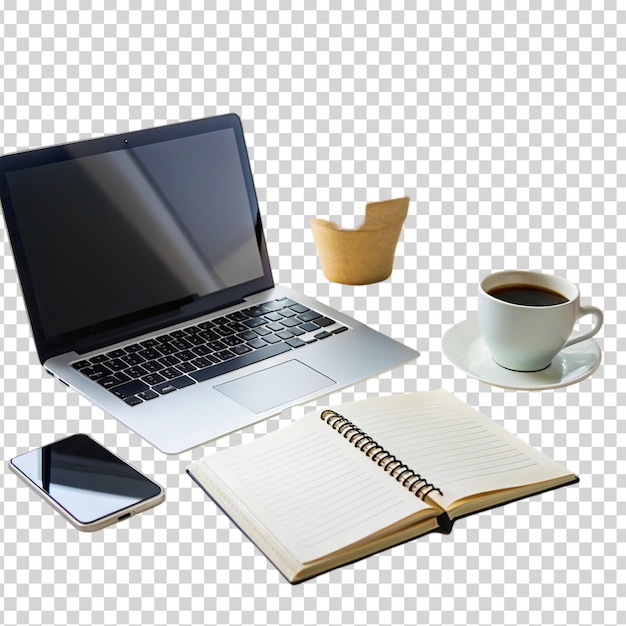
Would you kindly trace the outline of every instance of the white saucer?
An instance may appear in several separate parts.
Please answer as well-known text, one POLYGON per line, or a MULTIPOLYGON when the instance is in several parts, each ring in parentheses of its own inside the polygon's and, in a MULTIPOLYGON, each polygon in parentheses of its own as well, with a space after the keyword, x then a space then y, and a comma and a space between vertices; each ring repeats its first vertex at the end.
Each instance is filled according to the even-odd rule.
POLYGON ((539 372, 518 372, 506 369, 498 365, 491 356, 481 337, 477 317, 466 320, 454 326, 446 332, 442 340, 442 350, 449 361, 469 375, 485 383, 504 388, 523 390, 537 390, 563 387, 580 381, 591 375, 599 366, 601 359, 601 351, 597 343, 592 338, 562 350, 553 360, 549 367, 539 372))

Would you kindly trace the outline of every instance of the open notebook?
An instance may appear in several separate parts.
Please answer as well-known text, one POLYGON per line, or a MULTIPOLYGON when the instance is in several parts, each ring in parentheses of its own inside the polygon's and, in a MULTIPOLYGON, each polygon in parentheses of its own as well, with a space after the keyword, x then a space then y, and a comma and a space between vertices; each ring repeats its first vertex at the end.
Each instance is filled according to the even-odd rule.
POLYGON ((215 453, 193 462, 187 472, 200 485, 268 557, 292 584, 434 530, 450 533, 454 519, 579 480, 576 476, 447 392, 437 391, 375 398, 342 405, 321 413, 310 414, 290 425, 247 444, 215 453))

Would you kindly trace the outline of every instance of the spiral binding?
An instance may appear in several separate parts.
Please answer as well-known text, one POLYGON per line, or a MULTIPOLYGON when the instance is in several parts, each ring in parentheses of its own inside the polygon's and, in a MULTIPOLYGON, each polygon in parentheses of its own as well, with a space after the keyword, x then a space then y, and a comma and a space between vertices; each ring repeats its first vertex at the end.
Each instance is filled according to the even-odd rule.
POLYGON ((358 449, 363 452, 411 492, 422 500, 429 494, 436 491, 443 496, 443 491, 403 463, 377 443, 374 439, 346 418, 332 410, 324 410, 321 415, 321 419, 329 425, 358 449))

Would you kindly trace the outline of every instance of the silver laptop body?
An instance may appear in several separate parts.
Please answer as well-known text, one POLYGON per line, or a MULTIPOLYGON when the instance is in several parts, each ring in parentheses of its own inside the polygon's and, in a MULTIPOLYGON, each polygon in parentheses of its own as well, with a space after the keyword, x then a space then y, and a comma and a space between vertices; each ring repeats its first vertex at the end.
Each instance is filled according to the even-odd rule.
POLYGON ((418 352, 301 293, 274 285, 241 123, 237 115, 231 114, 0 157, 0 197, 39 357, 46 371, 93 402, 165 453, 181 452, 275 414, 288 407, 324 395, 417 358, 418 352))

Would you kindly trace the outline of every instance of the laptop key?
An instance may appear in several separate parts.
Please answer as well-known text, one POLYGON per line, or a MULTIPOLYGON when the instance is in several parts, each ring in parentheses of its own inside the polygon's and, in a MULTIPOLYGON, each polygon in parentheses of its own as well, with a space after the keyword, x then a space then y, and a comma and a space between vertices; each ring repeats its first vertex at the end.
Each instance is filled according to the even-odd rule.
POLYGON ((180 389, 196 384, 196 381, 187 376, 181 376, 178 378, 168 381, 175 386, 180 389))
POLYGON ((323 327, 331 326, 337 323, 333 320, 329 318, 325 317, 315 318, 315 322, 318 326, 323 327))
POLYGON ((277 312, 271 312, 265 314, 266 319, 270 320, 271 322, 275 322, 279 321, 284 317, 277 312))
POLYGON ((244 344, 240 345, 238 345, 232 348, 233 352, 238 355, 242 355, 251 351, 252 351, 252 348, 244 344))
POLYGON ((149 386, 145 382, 138 380, 133 380, 135 381, 130 381, 117 386, 110 389, 110 391, 119 397, 123 399, 136 395, 136 394, 149 389, 149 386))
POLYGON ((172 345, 168 342, 163 342, 163 343, 159 345, 158 349, 161 354, 165 356, 167 356, 173 354, 178 351, 176 347, 172 345))
POLYGON ((217 357, 219 360, 224 361, 234 358, 236 356, 235 353, 230 350, 226 349, 221 351, 214 354, 213 356, 217 357))
POLYGON ((269 334, 263 337, 263 338, 266 343, 272 344, 276 344, 281 342, 280 338, 273 334, 269 334))
POLYGON ((153 373, 158 371, 165 368, 164 367, 161 363, 155 360, 153 361, 149 361, 145 363, 141 364, 143 365, 141 366, 149 372, 153 373))
POLYGON ((160 384, 155 386, 154 390, 160 394, 163 395, 188 386, 195 384, 195 381, 190 378, 186 376, 180 376, 180 377, 170 380, 165 383, 160 384))
POLYGON ((127 376, 125 380, 120 378, 116 375, 112 375, 110 376, 106 376, 99 379, 97 381, 100 385, 107 389, 110 389, 118 385, 130 380, 127 376))
POLYGON ((251 364, 256 363, 271 357, 290 351, 292 348, 285 343, 278 343, 254 350, 237 358, 202 369, 196 372, 191 373, 189 376, 199 382, 210 379, 223 374, 234 371, 251 364))
POLYGON ((268 345, 266 341, 260 338, 256 338, 251 340, 246 344, 255 349, 261 348, 268 345))
POLYGON ((171 342, 170 341, 170 346, 174 348, 175 348, 176 351, 181 351, 187 349, 192 348, 193 346, 190 342, 184 339, 180 339, 178 338, 171 342))
POLYGON ((231 322, 228 326, 236 333, 246 332, 249 329, 245 325, 239 322, 231 322))
POLYGON ((304 313, 310 310, 309 308, 305 306, 300 304, 297 304, 290 307, 292 310, 299 314, 304 313))
POLYGON ((160 394, 163 395, 176 391, 178 388, 174 385, 173 385, 169 382, 156 386, 154 389, 160 394))
POLYGON ((186 340, 187 341, 193 345, 191 346, 196 346, 205 343, 205 342, 201 335, 201 333, 198 329, 198 333, 192 334, 191 333, 187 335, 186 340))
POLYGON ((190 362, 198 369, 208 367, 214 364, 214 361, 209 359, 208 357, 199 357, 190 362))
POLYGON ((180 360, 177 356, 171 355, 167 356, 165 356, 158 359, 158 362, 162 364, 164 368, 167 367, 171 367, 176 366, 179 362, 180 364, 180 360))
POLYGON ((284 327, 291 328, 297 326, 301 324, 301 320, 299 320, 295 318, 286 318, 288 319, 283 319, 282 323, 284 327))
POLYGON ((306 332, 311 332, 320 328, 318 325, 312 322, 307 322, 300 325, 299 328, 306 332))
POLYGON ((137 394, 137 397, 141 398, 142 400, 146 401, 159 397, 159 394, 152 390, 146 390, 148 391, 141 392, 137 394))
POLYGON ((314 320, 317 320, 317 318, 321 318, 321 314, 320 314, 313 310, 310 310, 306 312, 301 314, 297 316, 301 321, 306 322, 310 322, 314 320))
POLYGON ((178 364, 177 367, 180 371, 184 373, 188 373, 197 369, 191 362, 185 362, 178 364))
POLYGON ((160 371, 159 373, 167 379, 173 379, 181 375, 181 371, 179 370, 175 367, 169 367, 160 371))
POLYGON ((215 332, 212 330, 206 330, 199 334, 198 337, 200 337, 203 341, 205 343, 219 339, 219 335, 215 332))
POLYGON ((231 335, 231 336, 225 338, 221 341, 226 345, 231 348, 240 344, 244 343, 244 340, 239 337, 235 335, 231 335))
POLYGON ((141 346, 146 349, 150 349, 155 347, 160 344, 159 343, 156 339, 152 338, 154 339, 148 339, 139 343, 141 346))
POLYGON ((250 319, 245 321, 244 324, 249 328, 256 328, 263 325, 267 324, 269 320, 266 319, 268 318, 262 317, 254 317, 250 319))
POLYGON ((120 371, 129 367, 128 363, 118 358, 107 361, 107 367, 115 372, 120 371))
POLYGON ((147 360, 153 360, 158 358, 163 355, 154 348, 147 348, 137 352, 138 355, 147 360))
POLYGON ((284 302, 277 300, 273 300, 260 305, 260 307, 263 311, 267 313, 277 311, 285 306, 284 302))
POLYGON ((194 348, 190 351, 199 357, 205 356, 211 353, 211 349, 206 346, 202 345, 194 348))
POLYGON ((236 311, 232 313, 225 316, 228 319, 237 322, 241 322, 249 318, 248 317, 248 316, 241 311, 236 311))
POLYGON ((196 354, 190 350, 185 350, 176 354, 176 356, 179 360, 184 362, 188 362, 195 358, 196 358, 196 354))
POLYGON ((128 377, 133 379, 140 378, 149 373, 146 369, 141 366, 136 366, 126 369, 124 372, 128 377))
POLYGON ((97 364, 92 366, 81 369, 80 372, 88 377, 93 380, 97 380, 104 377, 113 374, 112 370, 101 364, 97 364))
POLYGON ((219 336, 221 338, 227 337, 235 332, 228 326, 224 325, 216 328, 215 331, 219 336))
POLYGON ((156 373, 157 374, 150 374, 146 376, 144 376, 142 380, 147 384, 151 386, 154 386, 158 384, 166 381, 166 379, 162 376, 160 374, 156 373))
POLYGON ((120 358, 126 354, 126 351, 123 349, 118 349, 108 352, 106 356, 112 359, 120 358))

